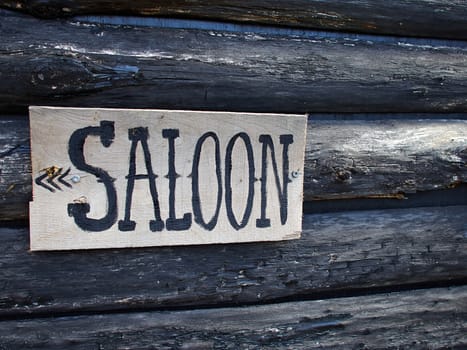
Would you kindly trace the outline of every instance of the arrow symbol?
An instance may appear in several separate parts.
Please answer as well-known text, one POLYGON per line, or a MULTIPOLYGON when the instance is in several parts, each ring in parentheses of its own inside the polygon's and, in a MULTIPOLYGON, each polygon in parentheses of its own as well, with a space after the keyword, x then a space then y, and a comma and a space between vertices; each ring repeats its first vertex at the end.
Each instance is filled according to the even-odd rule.
POLYGON ((51 192, 55 192, 55 189, 62 191, 61 187, 57 183, 53 181, 58 177, 58 181, 62 184, 70 188, 72 188, 71 184, 64 180, 64 177, 68 175, 70 171, 70 167, 62 174, 62 168, 57 167, 53 166, 40 170, 46 172, 35 179, 35 183, 40 186, 50 191, 51 192), (46 179, 47 184, 43 182, 46 179))
POLYGON ((70 188, 72 188, 72 185, 64 180, 64 177, 68 175, 70 172, 71 168, 68 168, 60 177, 59 175, 58 181, 64 185, 70 188))

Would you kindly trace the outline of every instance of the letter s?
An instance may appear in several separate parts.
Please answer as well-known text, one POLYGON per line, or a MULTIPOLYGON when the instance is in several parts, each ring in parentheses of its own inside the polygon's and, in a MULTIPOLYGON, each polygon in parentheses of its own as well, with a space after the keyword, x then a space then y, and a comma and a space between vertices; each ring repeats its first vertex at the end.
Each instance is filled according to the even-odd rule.
POLYGON ((72 163, 77 169, 95 175, 99 182, 103 183, 106 189, 108 202, 107 214, 100 219, 87 218, 86 214, 90 211, 90 207, 88 203, 68 203, 68 214, 74 218, 76 224, 83 230, 96 232, 103 231, 110 228, 117 220, 118 213, 117 208, 117 194, 113 182, 114 180, 107 172, 100 168, 92 166, 86 163, 84 155, 84 145, 88 136, 100 136, 100 141, 104 147, 109 147, 112 143, 115 136, 114 129, 114 122, 110 121, 101 121, 100 127, 87 127, 74 131, 69 140, 68 149, 69 157, 72 163))

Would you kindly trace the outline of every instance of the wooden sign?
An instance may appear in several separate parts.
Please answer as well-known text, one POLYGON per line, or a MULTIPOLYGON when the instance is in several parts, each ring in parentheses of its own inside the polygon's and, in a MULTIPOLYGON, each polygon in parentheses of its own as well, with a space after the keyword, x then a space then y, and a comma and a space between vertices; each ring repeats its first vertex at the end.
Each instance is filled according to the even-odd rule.
POLYGON ((181 111, 58 108, 46 107, 30 107, 33 184, 33 200, 30 204, 31 250, 55 250, 155 246, 284 240, 299 238, 301 229, 304 151, 306 130, 306 116, 289 115, 181 111))

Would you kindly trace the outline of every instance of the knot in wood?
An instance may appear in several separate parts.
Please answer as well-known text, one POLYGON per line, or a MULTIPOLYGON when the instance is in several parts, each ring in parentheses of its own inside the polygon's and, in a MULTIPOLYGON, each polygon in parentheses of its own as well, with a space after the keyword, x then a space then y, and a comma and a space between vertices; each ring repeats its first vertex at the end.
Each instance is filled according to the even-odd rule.
POLYGON ((336 179, 341 182, 349 182, 351 179, 352 178, 350 170, 338 169, 334 171, 336 172, 335 173, 336 179))

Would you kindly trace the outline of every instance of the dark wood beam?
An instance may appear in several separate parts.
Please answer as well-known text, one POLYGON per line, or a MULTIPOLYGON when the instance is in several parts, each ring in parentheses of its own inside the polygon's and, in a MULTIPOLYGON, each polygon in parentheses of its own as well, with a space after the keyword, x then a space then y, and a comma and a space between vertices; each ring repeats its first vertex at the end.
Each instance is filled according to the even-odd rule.
POLYGON ((327 296, 344 291, 348 293, 388 286, 408 286, 426 283, 430 284, 465 281, 467 277, 467 242, 465 238, 465 228, 467 224, 466 206, 429 208, 304 215, 302 239, 280 242, 200 246, 55 252, 29 252, 28 229, 0 228, 0 244, 3 252, 0 256, 0 317, 79 312, 100 312, 106 310, 151 309, 248 304, 280 300, 286 298, 327 296))
POLYGON ((218 0, 214 1, 196 0, 155 1, 147 0, 132 1, 126 0, 69 0, 65 1, 51 0, 14 0, 0 0, 0 7, 23 11, 44 18, 68 17, 76 15, 97 14, 153 16, 212 20, 286 26, 305 28, 410 36, 417 36, 462 39, 467 39, 467 4, 461 0, 454 1, 440 0, 395 0, 390 2, 383 0, 334 0, 330 1, 310 0, 276 1, 218 0))
POLYGON ((7 11, 0 11, 0 70, 2 81, 0 88, 0 111, 25 111, 28 105, 50 105, 92 107, 156 108, 263 112, 292 112, 296 113, 317 112, 467 112, 467 45, 457 43, 395 40, 382 37, 371 38, 324 33, 301 37, 220 31, 173 29, 101 25, 62 21, 45 21, 7 11))
POLYGON ((403 349, 461 349, 467 347, 467 328, 466 323, 467 287, 409 291, 387 294, 323 300, 285 303, 237 308, 220 308, 204 310, 165 312, 152 312, 49 318, 2 322, 0 329, 0 346, 7 349, 32 348, 63 349, 115 348, 200 349, 230 349, 247 347, 251 349, 403 349))

